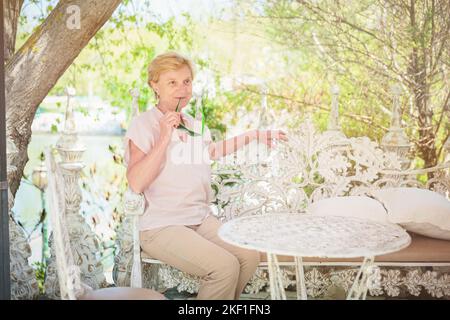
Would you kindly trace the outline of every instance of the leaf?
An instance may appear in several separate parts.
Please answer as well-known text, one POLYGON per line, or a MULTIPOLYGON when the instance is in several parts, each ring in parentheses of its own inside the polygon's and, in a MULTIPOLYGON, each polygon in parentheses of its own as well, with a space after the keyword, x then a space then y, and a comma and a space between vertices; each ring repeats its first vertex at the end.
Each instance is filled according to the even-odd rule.
POLYGON ((190 136, 201 136, 201 134, 196 133, 193 131, 185 127, 184 125, 180 124, 177 129, 183 130, 187 132, 190 136))
MULTIPOLYGON (((181 123, 177 128, 185 131, 191 136, 201 136, 202 134, 195 133, 195 132, 191 130, 186 127, 182 118, 181 119, 181 123)), ((175 111, 178 112, 179 107, 181 100, 180 98, 175 111)), ((204 122, 203 117, 202 119, 202 132, 203 134, 204 122)))

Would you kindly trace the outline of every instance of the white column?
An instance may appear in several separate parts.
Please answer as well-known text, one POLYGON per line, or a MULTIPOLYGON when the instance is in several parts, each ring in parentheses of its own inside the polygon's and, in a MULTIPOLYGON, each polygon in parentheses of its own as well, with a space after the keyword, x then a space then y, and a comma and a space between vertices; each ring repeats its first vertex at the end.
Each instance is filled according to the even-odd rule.
MULTIPOLYGON (((68 97, 66 110, 64 131, 56 144, 56 149, 61 158, 60 166, 62 170, 65 188, 66 218, 74 258, 80 269, 82 281, 94 289, 100 288, 106 283, 102 265, 99 258, 99 246, 94 233, 84 218, 80 213, 80 206, 82 199, 82 195, 79 183, 80 174, 85 165, 82 160, 83 155, 86 150, 84 146, 79 140, 76 129, 76 125, 73 113, 73 108, 70 102, 75 93, 74 89, 68 88, 66 91, 68 97)), ((49 266, 46 288, 49 296, 59 297, 59 287, 57 281, 54 255, 52 250, 52 257, 49 266)))
POLYGON ((339 121, 339 96, 340 90, 338 85, 334 84, 331 88, 332 101, 331 106, 330 116, 328 122, 327 133, 332 134, 334 139, 333 139, 336 145, 346 144, 346 138, 342 131, 339 121))
POLYGON ((400 109, 399 98, 401 93, 401 89, 399 85, 395 85, 391 87, 391 91, 393 94, 393 108, 392 112, 391 125, 387 133, 383 137, 381 141, 381 146, 383 150, 396 153, 400 159, 402 165, 402 169, 408 169, 412 160, 409 157, 409 153, 411 146, 411 144, 402 127, 401 128, 400 109))
POLYGON ((140 96, 139 89, 135 88, 134 88, 130 90, 130 94, 132 97, 132 117, 139 115, 139 107, 138 100, 140 96))

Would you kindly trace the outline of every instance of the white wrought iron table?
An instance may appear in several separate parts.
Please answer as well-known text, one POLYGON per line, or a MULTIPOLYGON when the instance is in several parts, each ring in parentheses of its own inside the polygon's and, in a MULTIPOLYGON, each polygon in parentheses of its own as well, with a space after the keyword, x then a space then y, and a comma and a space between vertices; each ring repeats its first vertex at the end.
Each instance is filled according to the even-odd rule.
POLYGON ((307 300, 307 295, 302 257, 331 258, 350 258, 365 257, 346 299, 365 299, 368 289, 367 285, 376 269, 374 262, 374 257, 403 249, 410 244, 411 239, 407 232, 395 224, 376 222, 358 218, 335 216, 317 216, 308 214, 290 213, 276 213, 272 214, 259 215, 236 218, 224 223, 220 228, 218 234, 225 241, 234 245, 267 253, 271 299, 287 299, 283 286, 280 269, 276 255, 283 255, 294 256, 295 262, 297 290, 297 298, 307 300))

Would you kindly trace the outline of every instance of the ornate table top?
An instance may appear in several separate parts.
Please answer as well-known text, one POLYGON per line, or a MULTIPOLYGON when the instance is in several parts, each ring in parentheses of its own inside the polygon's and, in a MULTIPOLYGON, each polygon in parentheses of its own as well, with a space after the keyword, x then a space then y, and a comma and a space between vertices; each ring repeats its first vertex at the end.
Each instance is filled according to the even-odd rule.
POLYGON ((400 250, 410 245, 411 239, 405 230, 395 224, 376 222, 359 218, 335 216, 317 216, 308 214, 288 213, 271 214, 250 216, 232 219, 220 227, 218 234, 225 241, 241 247, 275 254, 307 257, 338 258, 367 257, 385 254, 400 250))

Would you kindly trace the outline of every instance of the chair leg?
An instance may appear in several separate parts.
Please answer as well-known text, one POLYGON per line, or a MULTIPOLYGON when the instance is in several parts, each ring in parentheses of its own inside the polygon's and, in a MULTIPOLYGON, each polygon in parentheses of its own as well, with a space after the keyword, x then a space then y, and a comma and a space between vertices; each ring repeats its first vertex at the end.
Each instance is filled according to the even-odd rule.
POLYGON ((302 257, 295 257, 295 263, 296 277, 297 295, 297 299, 302 300, 307 300, 307 295, 305 279, 303 262, 302 257))
POLYGON ((278 260, 275 254, 267 253, 268 261, 268 269, 270 285, 271 299, 274 300, 286 300, 286 295, 283 284, 282 279, 281 270, 279 266, 278 260))
POLYGON ((138 225, 139 217, 134 215, 132 220, 133 228, 133 265, 131 275, 131 287, 136 288, 142 288, 142 275, 141 256, 141 252, 139 236, 139 230, 138 225))
POLYGON ((133 288, 142 288, 142 273, 141 262, 139 261, 134 261, 133 264, 133 268, 132 266, 130 285, 133 288))

